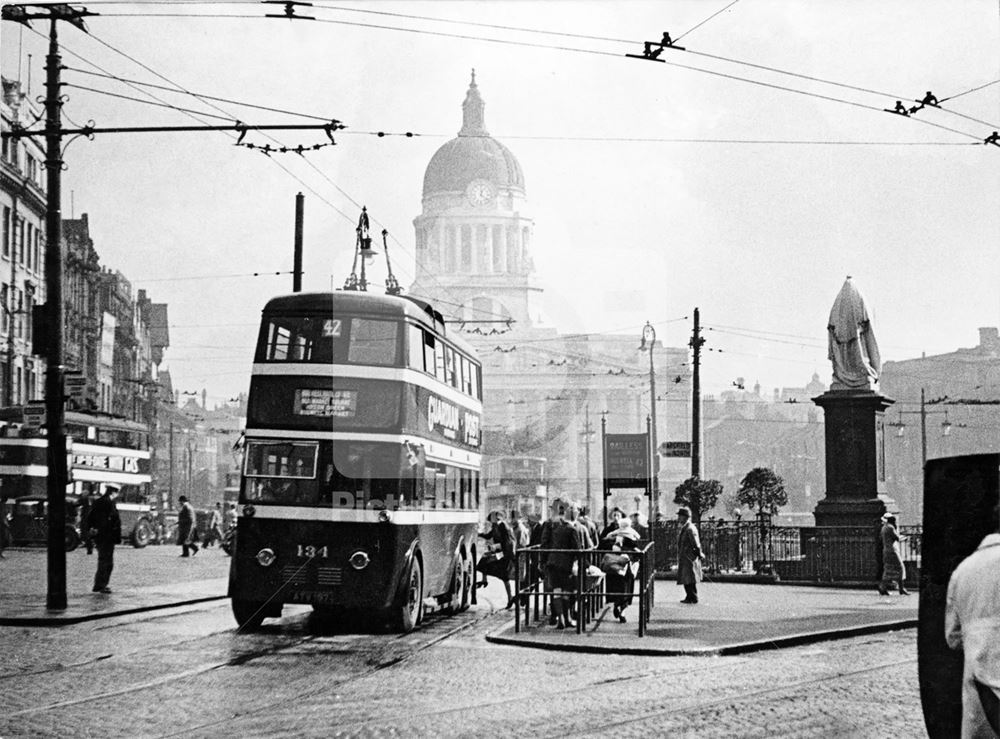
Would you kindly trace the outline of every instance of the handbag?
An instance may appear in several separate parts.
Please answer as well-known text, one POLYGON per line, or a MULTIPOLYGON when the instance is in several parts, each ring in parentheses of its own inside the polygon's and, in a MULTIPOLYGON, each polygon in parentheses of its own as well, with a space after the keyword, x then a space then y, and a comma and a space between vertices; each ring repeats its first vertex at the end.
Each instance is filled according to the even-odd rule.
POLYGON ((628 555, 612 553, 608 553, 603 556, 600 567, 603 572, 624 576, 631 561, 628 555))

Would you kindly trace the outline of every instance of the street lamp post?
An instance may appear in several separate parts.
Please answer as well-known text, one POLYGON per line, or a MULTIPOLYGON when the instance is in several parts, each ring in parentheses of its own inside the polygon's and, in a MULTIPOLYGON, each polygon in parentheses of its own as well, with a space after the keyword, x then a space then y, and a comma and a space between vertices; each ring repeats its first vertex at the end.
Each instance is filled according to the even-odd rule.
POLYGON ((590 446, 594 437, 594 432, 591 426, 589 412, 589 402, 585 407, 585 422, 584 431, 580 434, 583 439, 586 446, 586 471, 585 486, 588 515, 593 517, 594 513, 591 486, 591 459, 590 446))
POLYGON ((952 425, 948 419, 947 413, 947 409, 941 410, 926 410, 925 390, 921 387, 920 406, 920 410, 909 411, 899 410, 897 411, 900 417, 898 421, 889 423, 889 425, 897 428, 897 436, 902 437, 906 424, 902 422, 901 416, 904 414, 920 415, 921 441, 921 453, 922 469, 926 466, 927 456, 927 440, 926 419, 927 415, 938 413, 942 413, 946 416, 942 426, 942 434, 947 436, 950 432, 952 425))
POLYGON ((642 331, 640 350, 645 349, 648 343, 649 355, 649 376, 651 399, 651 429, 650 457, 652 480, 652 487, 649 506, 649 526, 653 526, 656 518, 655 514, 659 511, 659 482, 658 478, 659 466, 659 460, 657 434, 655 376, 653 358, 653 353, 656 337, 656 333, 652 324, 647 321, 642 331))

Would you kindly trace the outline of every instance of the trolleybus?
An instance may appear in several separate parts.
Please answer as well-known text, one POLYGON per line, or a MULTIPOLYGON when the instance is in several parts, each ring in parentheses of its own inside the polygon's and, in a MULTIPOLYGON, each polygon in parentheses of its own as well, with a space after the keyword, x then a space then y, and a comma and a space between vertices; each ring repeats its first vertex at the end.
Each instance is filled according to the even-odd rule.
POLYGON ((346 292, 287 295, 270 300, 263 311, 250 386, 237 533, 228 586, 234 615, 241 628, 257 627, 264 617, 279 616, 285 603, 311 604, 317 611, 365 611, 407 632, 421 621, 426 604, 458 612, 476 601, 473 584, 480 488, 481 366, 468 343, 447 331, 440 313, 419 299, 346 292))
MULTIPOLYGON (((109 483, 120 488, 117 505, 122 525, 122 540, 142 548, 150 542, 154 531, 150 500, 150 456, 148 427, 140 423, 109 416, 69 411, 64 415, 67 437, 69 483, 67 487, 68 500, 86 510, 88 497, 99 496, 109 483)), ((44 544, 47 539, 47 520, 44 514, 47 496, 47 441, 41 430, 24 427, 22 409, 4 409, 0 418, 9 424, 0 430, 0 493, 9 500, 18 499, 22 504, 18 510, 35 512, 22 518, 33 523, 18 526, 17 542, 44 544)), ((79 527, 85 522, 67 520, 67 549, 74 549, 79 540, 79 527)))

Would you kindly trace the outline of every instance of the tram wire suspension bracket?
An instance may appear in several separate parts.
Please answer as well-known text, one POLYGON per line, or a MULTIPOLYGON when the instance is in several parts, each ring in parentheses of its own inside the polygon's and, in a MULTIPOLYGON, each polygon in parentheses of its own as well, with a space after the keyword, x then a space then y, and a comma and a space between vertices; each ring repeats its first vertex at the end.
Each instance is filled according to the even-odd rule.
POLYGON ((923 98, 912 100, 917 104, 908 108, 901 100, 897 100, 893 109, 888 108, 882 109, 886 112, 900 115, 907 117, 914 115, 918 112, 926 107, 941 109, 938 98, 932 92, 928 90, 923 98))
POLYGON ((285 145, 274 146, 267 144, 262 145, 244 141, 247 133, 256 127, 247 125, 237 120, 234 125, 234 130, 240 133, 234 145, 258 151, 266 155, 292 153, 302 156, 305 152, 318 150, 330 146, 335 146, 336 142, 333 135, 335 131, 346 129, 346 125, 333 118, 329 123, 316 127, 326 133, 329 142, 310 145, 284 146, 285 145))
POLYGON ((672 49, 680 51, 686 51, 685 47, 676 46, 670 36, 669 32, 664 31, 660 42, 648 41, 644 42, 644 47, 641 54, 625 54, 626 57, 648 60, 664 63, 666 61, 658 58, 664 49, 672 49))
POLYGON ((300 2, 292 0, 261 0, 262 4, 283 6, 284 10, 283 14, 275 14, 267 13, 264 17, 273 18, 295 20, 316 20, 315 17, 296 14, 296 7, 312 7, 314 3, 308 2, 300 2))

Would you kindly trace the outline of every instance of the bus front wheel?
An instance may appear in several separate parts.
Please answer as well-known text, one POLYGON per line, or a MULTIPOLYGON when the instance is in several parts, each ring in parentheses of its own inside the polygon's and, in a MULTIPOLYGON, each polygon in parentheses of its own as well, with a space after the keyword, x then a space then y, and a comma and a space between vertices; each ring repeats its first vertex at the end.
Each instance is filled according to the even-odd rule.
POLYGON ((260 627, 264 617, 264 604, 253 601, 242 600, 238 599, 232 599, 232 610, 236 621, 241 631, 251 631, 260 627))
POLYGON ((67 525, 65 528, 65 551, 68 552, 75 550, 80 544, 80 536, 76 529, 71 525, 67 525))
POLYGON ((396 622, 398 629, 404 633, 410 632, 416 627, 420 620, 423 603, 423 587, 422 568, 419 560, 415 556, 410 562, 403 591, 401 604, 397 607, 396 622))

